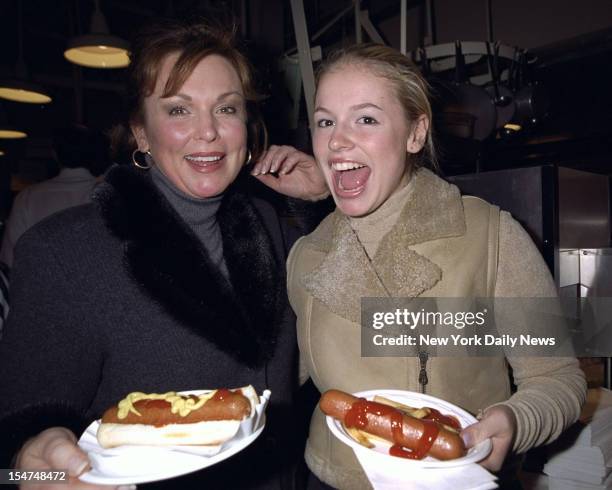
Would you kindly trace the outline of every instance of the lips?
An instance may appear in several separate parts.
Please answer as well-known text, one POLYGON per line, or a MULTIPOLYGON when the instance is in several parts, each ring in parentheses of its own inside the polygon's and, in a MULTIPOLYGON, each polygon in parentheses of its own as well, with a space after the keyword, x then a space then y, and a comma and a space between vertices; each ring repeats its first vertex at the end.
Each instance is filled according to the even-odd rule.
POLYGON ((199 152, 186 155, 184 157, 191 167, 198 171, 203 173, 210 172, 217 170, 225 160, 225 153, 221 152, 199 152))
POLYGON ((367 166, 357 161, 345 159, 334 159, 329 162, 332 172, 334 189, 337 196, 344 198, 353 198, 359 196, 365 188, 372 170, 367 166))

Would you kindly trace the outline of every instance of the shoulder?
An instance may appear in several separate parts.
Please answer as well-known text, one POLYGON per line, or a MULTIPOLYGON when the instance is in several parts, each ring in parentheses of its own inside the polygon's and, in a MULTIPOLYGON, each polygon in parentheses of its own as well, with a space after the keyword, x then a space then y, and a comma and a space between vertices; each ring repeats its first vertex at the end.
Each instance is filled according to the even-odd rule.
POLYGON ((324 218, 314 231, 296 241, 290 251, 287 261, 288 280, 290 281, 307 273, 319 264, 330 250, 334 234, 338 226, 338 222, 341 216, 337 210, 324 218))
MULTIPOLYGON (((92 204, 89 203, 61 210, 42 220, 31 228, 32 232, 37 235, 42 235, 55 238, 59 238, 71 231, 78 231, 85 228, 90 228, 101 222, 99 214, 92 204)), ((26 234, 30 234, 30 229, 26 234)))
POLYGON ((47 217, 27 230, 20 239, 16 251, 16 256, 31 255, 40 255, 41 259, 49 254, 57 256, 74 254, 75 247, 81 243, 89 245, 99 242, 102 232, 103 224, 98 213, 92 204, 85 204, 64 210, 47 217))
POLYGON ((32 194, 35 190, 39 184, 35 184, 28 187, 19 192, 15 197, 12 207, 11 213, 13 214, 24 208, 28 206, 28 202, 30 201, 32 194))
MULTIPOLYGON (((102 271, 109 271, 109 264, 115 264, 122 250, 107 230, 93 206, 89 204, 68 209, 46 218, 29 229, 19 240, 15 248, 13 266, 11 270, 11 283, 20 284, 22 293, 33 287, 33 284, 43 281, 50 289, 63 288, 69 284, 76 284, 76 278, 87 277, 91 271, 96 271, 96 280, 101 280, 102 271)), ((49 298, 57 291, 48 291, 49 298)), ((21 293, 20 298, 26 297, 21 293)))
POLYGON ((544 262, 538 248, 525 228, 507 211, 500 211, 499 235, 500 245, 500 259, 511 257, 513 261, 528 262, 544 262))
POLYGON ((478 197, 467 195, 461 196, 466 220, 477 220, 494 218, 495 219, 499 219, 500 211, 499 207, 485 200, 478 197))
POLYGON ((340 212, 336 210, 325 217, 319 224, 312 233, 305 236, 303 240, 301 240, 303 248, 307 249, 309 248, 316 251, 323 252, 329 251, 334 234, 338 226, 338 222, 341 218, 340 212))
POLYGON ((498 265, 496 296, 515 297, 519 296, 536 297, 553 297, 557 294, 555 282, 538 248, 524 228, 508 212, 502 211, 500 216, 498 265))

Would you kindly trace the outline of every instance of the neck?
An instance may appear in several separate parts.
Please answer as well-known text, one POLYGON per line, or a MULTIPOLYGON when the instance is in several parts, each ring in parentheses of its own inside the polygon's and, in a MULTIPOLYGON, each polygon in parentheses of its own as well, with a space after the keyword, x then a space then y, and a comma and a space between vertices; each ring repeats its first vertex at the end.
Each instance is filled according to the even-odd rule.
POLYGON ((411 181, 399 188, 380 206, 374 211, 366 216, 356 217, 349 217, 349 222, 370 258, 373 258, 383 237, 391 230, 397 221, 406 201, 409 199, 413 186, 411 181))
POLYGON ((178 214, 190 227, 207 251, 212 262, 227 276, 227 272, 223 256, 223 248, 221 232, 217 220, 217 213, 224 195, 199 199, 186 194, 176 187, 172 181, 156 166, 152 166, 151 171, 152 181, 178 214))

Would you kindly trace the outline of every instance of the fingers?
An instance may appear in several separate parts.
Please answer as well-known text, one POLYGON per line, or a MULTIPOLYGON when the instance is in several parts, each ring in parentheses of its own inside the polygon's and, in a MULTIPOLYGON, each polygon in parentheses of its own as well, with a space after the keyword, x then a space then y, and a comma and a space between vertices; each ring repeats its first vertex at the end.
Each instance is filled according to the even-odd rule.
POLYGON ((46 462, 52 469, 66 469, 71 476, 78 476, 88 467, 89 463, 87 456, 76 444, 76 438, 72 432, 63 428, 54 428, 41 433, 38 437, 41 437, 39 453, 42 460, 46 462))
POLYGON ((311 156, 299 151, 292 146, 284 145, 283 146, 271 145, 268 150, 260 158, 254 167, 251 173, 255 176, 271 173, 276 173, 285 174, 289 172, 300 162, 306 162, 314 164, 314 160, 311 156))
POLYGON ((503 405, 499 405, 488 410, 481 421, 463 430, 461 434, 467 448, 473 447, 485 439, 490 438, 492 442, 493 448, 489 456, 484 460, 479 463, 484 467, 492 471, 498 471, 501 467, 512 446, 516 429, 516 419, 511 409, 503 405))
POLYGON ((55 427, 46 430, 28 441, 19 452, 16 462, 16 468, 26 470, 67 470, 70 476, 79 476, 88 466, 89 462, 86 454, 77 447, 75 435, 67 429, 59 427, 55 427))
POLYGON ((287 154, 280 162, 278 166, 273 172, 277 170, 280 175, 289 174, 299 163, 304 162, 309 158, 308 155, 305 154, 296 150, 287 154))
MULTIPOLYGON (((136 489, 133 485, 126 487, 111 487, 103 485, 92 485, 81 481, 76 478, 89 467, 89 461, 86 454, 78 447, 76 438, 70 430, 62 427, 54 427, 44 431, 28 441, 20 451, 16 460, 16 468, 29 471, 67 470, 69 475, 68 488, 72 490, 112 490, 116 488, 129 488, 136 489)), ((28 490, 43 490, 48 489, 57 490, 57 484, 27 484, 22 487, 28 490)))
POLYGON ((251 175, 264 175, 274 171, 273 169, 278 165, 277 162, 282 156, 287 154, 290 147, 284 146, 271 145, 265 153, 260 158, 254 167, 251 175))
POLYGON ((297 150, 291 146, 280 146, 272 145, 265 154, 263 154, 256 164, 251 174, 263 183, 275 191, 290 197, 314 201, 318 201, 329 196, 329 191, 323 174, 312 156, 297 150))

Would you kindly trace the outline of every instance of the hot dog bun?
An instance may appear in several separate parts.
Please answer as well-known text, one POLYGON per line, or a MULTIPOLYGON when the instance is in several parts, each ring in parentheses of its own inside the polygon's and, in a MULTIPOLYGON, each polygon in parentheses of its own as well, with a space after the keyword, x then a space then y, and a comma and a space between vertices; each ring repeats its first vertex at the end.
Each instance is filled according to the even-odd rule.
POLYGON ((161 394, 130 393, 116 405, 108 409, 104 414, 97 432, 97 438, 100 445, 105 448, 123 445, 218 445, 232 438, 238 431, 241 421, 252 415, 259 400, 253 387, 249 386, 232 390, 223 389, 206 391, 197 395, 183 395, 172 392, 161 394))

